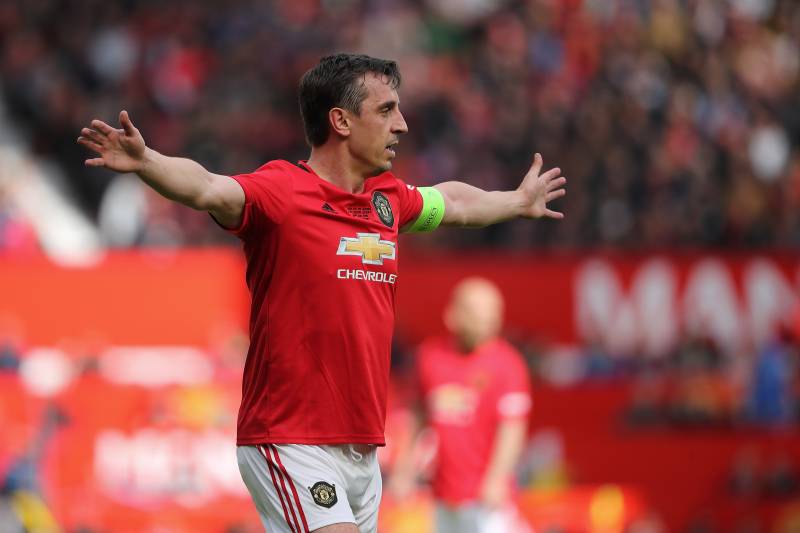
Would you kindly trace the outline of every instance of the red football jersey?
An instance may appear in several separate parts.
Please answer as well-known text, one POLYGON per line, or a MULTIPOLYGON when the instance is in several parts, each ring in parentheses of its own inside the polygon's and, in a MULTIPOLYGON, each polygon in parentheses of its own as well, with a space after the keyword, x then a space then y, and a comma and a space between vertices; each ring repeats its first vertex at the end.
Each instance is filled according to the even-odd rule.
POLYGON ((438 449, 432 487, 436 498, 455 505, 476 500, 490 459, 497 427, 501 420, 528 416, 531 407, 530 382, 527 369, 521 355, 508 343, 499 339, 485 343, 469 354, 459 352, 453 339, 434 339, 422 344, 417 356, 417 376, 428 422, 437 435, 438 449))
POLYGON ((253 173, 232 177, 243 187, 246 198, 242 222, 231 231, 242 239, 247 263, 246 279, 252 298, 250 321, 250 345, 244 370, 243 395, 238 418, 237 441, 238 445, 269 443, 322 444, 363 443, 383 445, 391 344, 395 313, 395 296, 398 279, 397 230, 415 219, 422 210, 422 195, 388 172, 366 180, 364 193, 352 194, 318 177, 304 162, 297 165, 284 161, 271 161, 253 173))

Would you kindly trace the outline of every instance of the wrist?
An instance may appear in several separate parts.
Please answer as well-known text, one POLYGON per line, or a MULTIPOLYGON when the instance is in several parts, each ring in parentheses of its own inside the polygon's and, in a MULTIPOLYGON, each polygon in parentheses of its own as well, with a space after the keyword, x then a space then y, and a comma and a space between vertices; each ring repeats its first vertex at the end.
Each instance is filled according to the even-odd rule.
POLYGON ((156 163, 156 159, 160 154, 154 150, 150 149, 149 147, 145 147, 138 161, 138 168, 135 172, 142 175, 150 175, 156 163))
POLYGON ((510 203, 512 210, 513 218, 527 216, 529 204, 526 194, 522 190, 518 189, 510 192, 511 196, 510 203))

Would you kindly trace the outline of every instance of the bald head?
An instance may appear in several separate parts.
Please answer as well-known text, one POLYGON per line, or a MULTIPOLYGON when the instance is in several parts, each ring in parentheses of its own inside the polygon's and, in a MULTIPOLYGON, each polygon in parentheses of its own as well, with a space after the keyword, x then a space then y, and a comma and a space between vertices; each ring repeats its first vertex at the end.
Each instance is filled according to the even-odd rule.
POLYGON ((463 348, 470 351, 481 344, 496 337, 500 333, 502 326, 504 305, 502 296, 497 286, 485 278, 472 277, 464 280, 457 285, 452 294, 450 302, 445 312, 445 323, 447 327, 457 338, 463 348))

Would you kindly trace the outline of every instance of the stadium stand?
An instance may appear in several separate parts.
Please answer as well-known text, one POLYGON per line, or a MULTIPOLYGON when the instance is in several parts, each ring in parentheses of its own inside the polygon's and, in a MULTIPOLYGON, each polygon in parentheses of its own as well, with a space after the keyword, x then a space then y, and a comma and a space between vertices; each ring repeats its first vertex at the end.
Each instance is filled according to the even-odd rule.
MULTIPOLYGON (((404 72, 403 105, 412 131, 402 143, 398 174, 420 186, 457 175, 487 188, 507 189, 527 165, 534 149, 565 170, 572 186, 562 208, 571 214, 563 224, 514 224, 467 234, 442 232, 435 241, 452 246, 529 246, 563 248, 612 245, 619 247, 792 246, 800 242, 800 157, 793 148, 800 136, 800 94, 798 90, 800 7, 791 0, 763 2, 729 1, 586 2, 541 0, 525 3, 416 2, 298 1, 171 2, 168 8, 155 1, 116 3, 88 0, 77 6, 64 2, 5 2, 0 12, 0 69, 6 100, 19 127, 31 132, 35 149, 57 156, 87 213, 96 219, 109 181, 108 174, 82 168, 83 151, 74 144, 75 133, 91 114, 111 119, 125 106, 151 143, 162 152, 187 155, 220 172, 243 173, 276 156, 298 159, 306 155, 294 93, 297 78, 314 60, 332 50, 363 50, 397 59, 404 72)), ((117 244, 202 244, 225 240, 206 218, 148 197, 149 214, 138 218, 139 231, 108 239, 117 244)))

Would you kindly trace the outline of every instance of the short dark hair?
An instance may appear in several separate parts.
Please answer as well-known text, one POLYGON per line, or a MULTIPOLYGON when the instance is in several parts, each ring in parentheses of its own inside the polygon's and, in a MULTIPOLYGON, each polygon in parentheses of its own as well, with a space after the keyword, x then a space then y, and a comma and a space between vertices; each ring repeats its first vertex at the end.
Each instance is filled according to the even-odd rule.
POLYGON ((367 95, 363 80, 366 73, 373 73, 386 78, 393 89, 397 89, 402 81, 396 62, 362 55, 340 53, 321 58, 319 63, 304 74, 299 82, 299 102, 307 141, 313 147, 323 145, 329 137, 328 112, 335 107, 346 109, 358 115, 360 111, 361 103, 366 99, 367 95))

